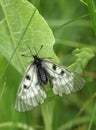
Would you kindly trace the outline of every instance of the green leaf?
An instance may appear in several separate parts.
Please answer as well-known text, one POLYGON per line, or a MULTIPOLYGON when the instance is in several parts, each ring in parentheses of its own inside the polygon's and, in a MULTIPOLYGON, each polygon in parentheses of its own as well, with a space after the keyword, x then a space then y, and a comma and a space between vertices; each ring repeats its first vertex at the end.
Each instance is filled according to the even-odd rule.
POLYGON ((92 22, 93 26, 93 28, 96 34, 96 13, 95 4, 94 0, 87 0, 89 11, 92 22))
POLYGON ((82 49, 77 49, 73 51, 73 55, 75 55, 77 57, 75 62, 68 68, 70 68, 74 70, 79 73, 81 73, 84 68, 85 68, 88 63, 94 56, 94 55, 93 51, 89 48, 84 48, 82 49))
POLYGON ((43 49, 40 52, 39 56, 42 57, 53 57, 56 61, 58 60, 54 52, 53 51, 53 47, 55 40, 52 32, 48 25, 44 19, 39 13, 37 9, 30 3, 28 1, 22 0, 18 0, 14 1, 12 0, 8 1, 4 0, 1 0, 1 4, 3 12, 4 12, 5 18, 4 20, 0 22, 0 52, 7 60, 8 61, 21 73, 24 72, 26 66, 32 61, 32 57, 29 59, 28 57, 27 59, 29 62, 29 63, 26 61, 26 58, 21 56, 21 53, 29 52, 28 55, 30 55, 30 52, 28 47, 26 46, 29 45, 32 50, 32 53, 35 54, 34 50, 34 46, 38 51, 40 49, 41 45, 43 45, 43 49))

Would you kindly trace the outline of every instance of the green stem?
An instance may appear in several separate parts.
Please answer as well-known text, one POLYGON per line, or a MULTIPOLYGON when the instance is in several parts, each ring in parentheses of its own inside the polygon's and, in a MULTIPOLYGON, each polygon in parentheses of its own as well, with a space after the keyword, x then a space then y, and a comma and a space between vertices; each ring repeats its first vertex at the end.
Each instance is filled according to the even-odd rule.
POLYGON ((6 129, 11 128, 9 129, 14 128, 15 130, 15 128, 20 129, 27 130, 25 129, 30 130, 35 130, 35 129, 31 127, 33 126, 28 126, 30 125, 26 126, 28 125, 21 122, 13 123, 15 122, 10 121, 8 122, 4 122, 0 123, 0 129, 1 129, 5 128, 4 129, 8 128, 6 129))
MULTIPOLYGON (((53 114, 52 114, 53 113, 53 109, 51 109, 51 112, 50 110, 49 107, 51 107, 51 105, 49 105, 48 103, 47 104, 44 104, 41 106, 41 111, 42 111, 43 119, 45 124, 45 130, 52 130, 52 117, 53 117, 53 114)), ((53 107, 52 107, 53 108, 53 107)))
POLYGON ((61 126, 59 126, 61 127, 57 129, 60 130, 71 130, 73 126, 74 127, 77 126, 88 123, 90 119, 88 116, 84 116, 86 117, 79 117, 74 120, 74 119, 70 121, 69 121, 61 126))
POLYGON ((89 125, 88 130, 91 130, 92 126, 93 123, 95 118, 96 112, 96 101, 94 107, 94 108, 92 112, 92 117, 91 117, 89 125))
POLYGON ((66 25, 70 25, 69 24, 78 20, 82 20, 81 19, 86 17, 89 16, 89 13, 81 16, 68 21, 60 26, 54 29, 53 32, 54 32, 60 29, 66 25))

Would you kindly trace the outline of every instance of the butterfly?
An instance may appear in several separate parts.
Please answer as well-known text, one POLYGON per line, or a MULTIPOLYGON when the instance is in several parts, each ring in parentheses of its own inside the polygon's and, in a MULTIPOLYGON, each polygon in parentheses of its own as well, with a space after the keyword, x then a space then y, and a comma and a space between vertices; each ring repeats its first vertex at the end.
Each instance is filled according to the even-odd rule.
POLYGON ((49 82, 52 90, 53 94, 61 96, 63 96, 65 93, 66 95, 79 90, 84 87, 85 81, 80 75, 75 72, 71 71, 67 68, 64 66, 59 65, 50 60, 49 60, 45 58, 38 58, 40 57, 36 54, 37 55, 33 55, 34 60, 33 61, 27 68, 25 73, 18 90, 15 104, 15 109, 20 112, 23 112, 28 111, 32 109, 40 104, 44 103, 44 102, 47 97, 47 95, 44 86, 45 85, 49 82))

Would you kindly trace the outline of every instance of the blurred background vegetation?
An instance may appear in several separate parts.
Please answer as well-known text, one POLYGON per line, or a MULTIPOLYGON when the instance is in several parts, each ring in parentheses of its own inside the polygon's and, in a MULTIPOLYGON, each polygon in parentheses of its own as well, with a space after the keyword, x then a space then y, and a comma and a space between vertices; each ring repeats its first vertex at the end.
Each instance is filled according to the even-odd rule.
MULTIPOLYGON (((17 88, 21 80, 21 76, 10 64, 5 72, 5 76, 0 81, 0 130, 22 130, 26 129, 35 130, 96 130, 96 106, 95 102, 96 94, 96 65, 95 67, 96 61, 95 56, 87 63, 89 64, 83 69, 82 75, 86 81, 85 87, 80 91, 71 95, 65 96, 63 98, 50 96, 50 97, 46 103, 45 102, 46 106, 39 106, 33 110, 28 112, 22 113, 16 112, 14 109, 14 105, 16 94, 17 88)), ((67 66, 71 65, 76 59, 72 54, 73 50, 77 49, 77 48, 81 49, 87 47, 92 50, 95 55, 96 52, 96 23, 96 1, 88 0, 84 1, 74 0, 51 0, 53 1, 45 0, 41 0, 39 3, 38 9, 40 13, 45 19, 49 25, 53 32, 56 42, 54 46, 54 51, 59 58, 62 63, 67 66)), ((2 73, 8 61, 0 54, 0 73, 2 73)), ((0 7, 0 21, 4 18, 2 7, 0 7)), ((37 7, 37 3, 36 0, 30 0, 28 1, 37 7)))

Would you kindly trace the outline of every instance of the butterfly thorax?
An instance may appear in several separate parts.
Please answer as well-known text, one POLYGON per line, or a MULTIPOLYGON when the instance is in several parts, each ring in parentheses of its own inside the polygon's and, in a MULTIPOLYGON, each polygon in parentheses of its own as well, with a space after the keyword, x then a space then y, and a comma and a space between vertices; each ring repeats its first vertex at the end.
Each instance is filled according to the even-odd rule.
POLYGON ((34 57, 33 55, 34 60, 33 64, 36 65, 37 71, 39 73, 37 73, 40 79, 40 80, 43 84, 47 84, 48 80, 45 69, 42 67, 42 62, 43 60, 35 55, 34 57))
POLYGON ((43 59, 41 59, 35 55, 33 55, 34 60, 33 64, 35 64, 37 66, 43 65, 41 64, 42 60, 43 59))

